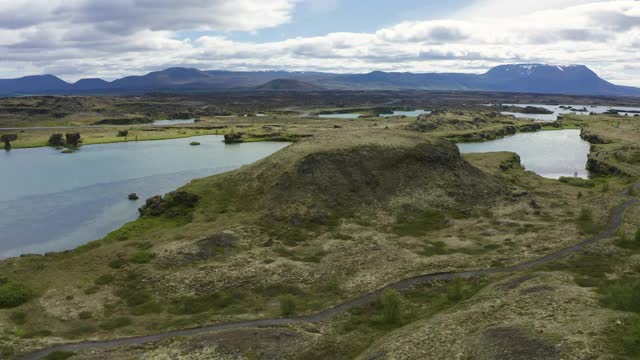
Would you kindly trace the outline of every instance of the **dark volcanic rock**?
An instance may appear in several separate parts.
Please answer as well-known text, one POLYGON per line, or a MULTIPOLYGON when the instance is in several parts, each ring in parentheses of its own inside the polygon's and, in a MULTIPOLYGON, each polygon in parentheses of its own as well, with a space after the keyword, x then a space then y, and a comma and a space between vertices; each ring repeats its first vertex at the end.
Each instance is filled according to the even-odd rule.
POLYGON ((199 200, 199 197, 195 194, 184 191, 176 191, 167 194, 164 198, 160 196, 155 196, 146 200, 146 203, 139 210, 141 216, 158 216, 163 215, 169 217, 173 217, 187 214, 192 209, 193 209, 199 200))
POLYGON ((51 135, 48 141, 48 145, 56 147, 61 147, 65 145, 65 140, 62 134, 57 133, 51 135))
POLYGON ((196 242, 196 246, 198 247, 198 251, 196 255, 199 259, 206 259, 216 255, 224 250, 222 249, 230 248, 234 248, 236 245, 237 239, 235 235, 229 232, 221 232, 209 236, 203 239, 196 242))
POLYGON ((4 146, 5 150, 9 150, 11 149, 11 145, 10 142, 13 141, 17 140, 18 137, 17 134, 4 134, 0 136, 0 141, 3 142, 4 142, 4 146))
POLYGON ((128 199, 131 200, 138 200, 139 198, 139 196, 135 193, 131 193, 128 195, 128 199))
POLYGON ((79 143, 80 143, 81 139, 80 133, 68 133, 64 136, 66 136, 66 142, 68 146, 74 147, 78 147, 79 143))
POLYGON ((580 135, 581 138, 586 141, 592 144, 607 144, 611 142, 607 140, 596 134, 594 134, 587 130, 583 129, 582 128, 580 135))
POLYGON ((224 140, 225 144, 229 144, 240 143, 242 142, 242 134, 240 133, 236 133, 238 134, 232 134, 224 135, 224 140))

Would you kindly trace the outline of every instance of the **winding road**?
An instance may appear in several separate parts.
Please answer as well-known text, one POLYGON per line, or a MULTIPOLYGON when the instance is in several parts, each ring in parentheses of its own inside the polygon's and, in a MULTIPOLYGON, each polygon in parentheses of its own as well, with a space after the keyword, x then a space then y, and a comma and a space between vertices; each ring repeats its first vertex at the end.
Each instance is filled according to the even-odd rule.
POLYGON ((513 273, 524 271, 540 265, 554 261, 614 235, 622 223, 624 212, 630 207, 639 203, 639 199, 630 196, 631 189, 640 190, 640 181, 622 193, 623 203, 613 210, 607 228, 595 236, 570 247, 565 248, 543 257, 512 266, 459 272, 447 272, 422 275, 402 280, 336 306, 311 315, 285 318, 241 321, 166 332, 156 334, 101 341, 88 341, 58 345, 24 355, 21 359, 28 360, 36 360, 56 351, 79 351, 94 348, 103 348, 127 345, 138 345, 168 338, 193 335, 208 332, 241 328, 284 325, 319 322, 324 321, 353 308, 365 305, 375 300, 387 289, 393 289, 400 290, 434 281, 451 280, 457 278, 471 278, 494 274, 513 273))

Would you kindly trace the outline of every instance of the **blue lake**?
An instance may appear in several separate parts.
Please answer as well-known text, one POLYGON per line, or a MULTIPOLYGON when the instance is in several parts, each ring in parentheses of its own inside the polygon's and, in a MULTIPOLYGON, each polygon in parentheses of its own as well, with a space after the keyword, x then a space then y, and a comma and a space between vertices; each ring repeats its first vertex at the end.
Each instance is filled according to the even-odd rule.
POLYGON ((520 157, 522 165, 528 170, 532 171, 543 177, 557 179, 564 176, 571 177, 577 174, 580 178, 587 178, 589 174, 586 168, 588 154, 590 150, 590 144, 580 138, 580 130, 563 130, 541 131, 533 133, 520 133, 497 140, 478 143, 464 143, 458 144, 461 153, 478 153, 508 151, 517 153, 520 157))
POLYGON ((157 120, 152 123, 152 125, 172 125, 187 124, 191 124, 195 123, 195 119, 176 119, 174 120, 157 120))
MULTIPOLYGON (((357 119, 365 113, 336 113, 334 114, 324 114, 318 115, 319 118, 336 119, 357 119)), ((408 117, 416 117, 422 114, 430 113, 430 111, 422 110, 413 110, 411 111, 395 111, 391 114, 380 114, 380 117, 407 116, 408 117)))
POLYGON ((635 116, 640 110, 640 108, 634 107, 600 105, 584 106, 586 105, 557 105, 535 104, 502 104, 506 106, 516 106, 521 107, 532 106, 546 109, 553 112, 552 114, 530 114, 510 112, 501 112, 505 115, 511 115, 517 118, 551 122, 557 120, 560 115, 567 114, 573 114, 588 115, 591 113, 598 114, 602 114, 612 109, 619 110, 619 115, 624 116, 635 116))
POLYGON ((16 256, 25 253, 40 253, 70 249, 102 237, 138 216, 137 208, 141 206, 146 198, 174 190, 194 179, 228 171, 256 161, 286 147, 288 143, 277 143, 271 142, 224 145, 222 136, 201 136, 191 138, 155 141, 133 142, 83 146, 79 151, 71 154, 63 154, 51 148, 18 149, 0 153, 0 238, 0 258, 16 256), (142 198, 138 201, 129 201, 126 194, 135 192, 142 198), (200 142, 201 146, 189 146, 192 141, 200 142))

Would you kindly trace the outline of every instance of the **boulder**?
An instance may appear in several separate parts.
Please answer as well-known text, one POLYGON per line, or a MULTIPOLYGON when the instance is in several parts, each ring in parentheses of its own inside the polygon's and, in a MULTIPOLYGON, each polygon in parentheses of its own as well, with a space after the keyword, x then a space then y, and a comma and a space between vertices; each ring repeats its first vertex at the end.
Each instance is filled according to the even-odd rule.
POLYGON ((66 136, 66 142, 68 146, 74 147, 78 147, 79 143, 80 143, 81 139, 80 133, 68 133, 64 136, 66 136))
POLYGON ((2 134, 0 137, 0 141, 4 142, 4 146, 5 150, 10 150, 11 148, 11 143, 9 142, 17 140, 18 137, 17 134, 2 134))
POLYGON ((48 145, 56 147, 61 147, 66 145, 65 140, 62 134, 57 133, 51 135, 48 141, 48 145))
POLYGON ((131 200, 133 200, 134 201, 139 199, 139 196, 135 193, 131 193, 128 195, 128 199, 131 200))
POLYGON ((224 140, 225 144, 229 144, 240 143, 242 142, 242 134, 240 133, 235 133, 237 134, 232 134, 224 135, 224 140))
POLYGON ((203 239, 199 240, 195 243, 198 249, 197 253, 195 255, 200 259, 206 259, 214 256, 224 250, 221 249, 233 248, 236 246, 237 238, 233 233, 229 232, 221 232, 209 236, 203 239))

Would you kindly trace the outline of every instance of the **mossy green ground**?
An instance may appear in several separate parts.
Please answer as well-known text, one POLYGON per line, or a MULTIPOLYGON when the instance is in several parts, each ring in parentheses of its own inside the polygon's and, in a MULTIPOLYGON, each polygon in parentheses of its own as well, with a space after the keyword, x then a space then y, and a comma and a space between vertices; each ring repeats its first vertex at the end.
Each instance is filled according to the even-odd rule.
MULTIPOLYGON (((66 254, 11 259, 0 262, 0 274, 31 289, 33 298, 16 308, 0 310, 0 330, 6 354, 37 348, 53 342, 144 334, 231 320, 311 313, 409 276, 426 273, 510 265, 536 258, 583 240, 606 223, 611 209, 620 204, 619 192, 631 183, 628 177, 595 178, 595 187, 544 179, 515 167, 500 166, 513 161, 512 153, 470 154, 464 158, 483 173, 465 188, 449 188, 446 181, 416 192, 413 183, 405 183, 380 205, 376 195, 330 197, 327 193, 299 194, 286 187, 305 190, 306 183, 295 175, 309 154, 332 154, 329 159, 378 154, 371 148, 358 148, 358 141, 372 144, 369 121, 344 122, 346 130, 313 121, 306 127, 298 119, 290 130, 325 136, 322 141, 301 142, 297 147, 240 171, 192 182, 183 189, 198 194, 202 199, 193 211, 176 218, 142 218, 101 239, 66 254), (183 254, 194 254, 194 241, 222 231, 231 231, 237 241, 233 247, 216 249, 214 256, 196 261, 183 254), (458 201, 472 191, 485 191, 495 198, 470 195, 471 203, 458 201), (351 199, 332 212, 334 199, 351 199)), ((585 298, 574 306, 549 307, 538 313, 545 299, 509 289, 504 315, 492 312, 490 304, 503 295, 492 284, 509 279, 493 278, 469 283, 439 284, 389 296, 369 307, 358 308, 327 323, 313 326, 308 332, 294 327, 305 350, 288 358, 352 358, 364 353, 402 354, 406 351, 445 351, 446 336, 435 338, 415 329, 443 328, 453 320, 456 333, 480 344, 493 332, 473 331, 465 316, 490 313, 494 322, 528 330, 543 319, 553 328, 552 336, 539 339, 544 346, 574 331, 563 323, 577 310, 589 311, 597 323, 596 331, 582 336, 563 351, 573 351, 582 343, 601 344, 584 348, 600 356, 617 341, 607 327, 624 318, 619 330, 629 348, 634 349, 635 314, 606 300, 608 293, 633 294, 636 288, 627 273, 634 271, 635 236, 640 208, 630 209, 616 243, 605 244, 605 261, 596 255, 583 259, 576 255, 544 269, 534 286, 552 288, 535 294, 552 292, 559 302, 585 298), (422 333, 422 345, 409 341, 422 333)), ((411 134, 379 126, 379 144, 404 149, 421 137, 425 143, 442 146, 438 138, 455 133, 411 134)), ((328 175, 318 171, 317 177, 332 184, 337 180, 361 181, 337 168, 328 175)), ((324 161, 322 156, 312 157, 311 172, 324 161)), ((456 342, 452 348, 464 353, 470 349, 456 342)), ((381 186, 401 180, 381 177, 381 186)), ((473 170, 456 170, 456 176, 473 174, 473 170)), ((175 351, 187 351, 178 340, 175 351)), ((372 186, 364 176, 362 186, 372 186)), ((622 141, 632 140, 627 133, 622 141)))

